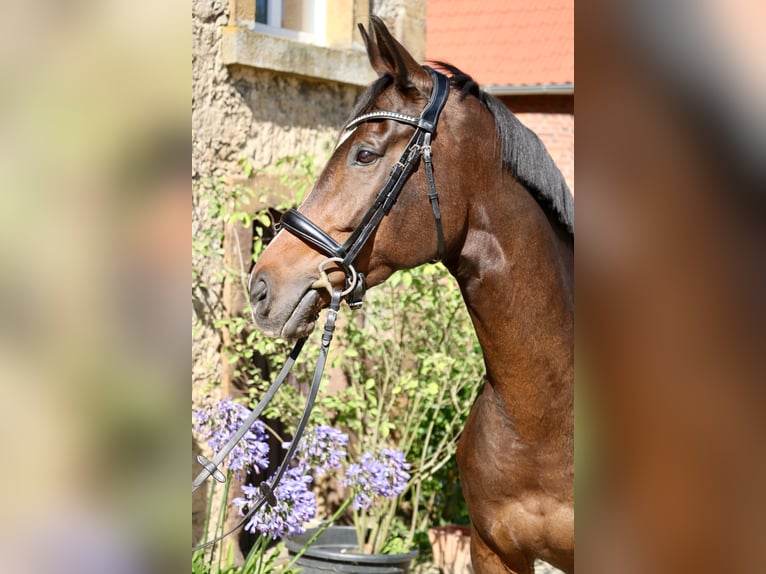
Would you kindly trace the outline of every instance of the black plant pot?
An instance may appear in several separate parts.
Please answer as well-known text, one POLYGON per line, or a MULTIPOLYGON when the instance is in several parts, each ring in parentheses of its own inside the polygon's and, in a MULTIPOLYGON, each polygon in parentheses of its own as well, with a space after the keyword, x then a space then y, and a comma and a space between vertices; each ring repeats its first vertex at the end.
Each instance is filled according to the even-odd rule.
MULTIPOLYGON (((302 574, 319 574, 336 573, 359 574, 408 574, 411 560, 419 553, 416 549, 406 554, 361 554, 353 552, 357 547, 356 529, 351 526, 330 526, 296 562, 296 566, 302 568, 302 574)), ((316 533, 319 528, 308 529, 305 533, 286 540, 286 546, 291 556, 297 554, 308 540, 316 533)))

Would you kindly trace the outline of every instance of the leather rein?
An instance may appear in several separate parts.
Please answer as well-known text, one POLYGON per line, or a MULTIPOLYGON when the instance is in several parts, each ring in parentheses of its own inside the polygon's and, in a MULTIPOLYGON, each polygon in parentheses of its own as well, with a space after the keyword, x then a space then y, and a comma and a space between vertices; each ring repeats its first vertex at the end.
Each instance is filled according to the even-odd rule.
MULTIPOLYGON (((342 245, 297 210, 291 208, 282 217, 278 227, 293 234, 327 257, 319 266, 321 279, 314 286, 327 288, 332 296, 323 332, 319 356, 304 409, 287 452, 271 481, 263 481, 259 487, 262 496, 249 507, 243 519, 233 528, 210 540, 193 547, 192 552, 212 545, 238 530, 265 504, 276 505, 275 490, 294 455, 306 426, 317 395, 333 335, 341 300, 345 299, 351 309, 361 308, 366 287, 363 273, 357 272, 353 265, 356 258, 394 204, 407 181, 415 170, 422 154, 429 189, 428 196, 434 214, 437 236, 437 260, 443 259, 445 248, 439 203, 434 179, 430 144, 435 132, 438 119, 449 95, 449 79, 429 67, 423 66, 433 79, 433 88, 430 98, 419 117, 385 110, 378 110, 363 114, 350 121, 344 128, 344 134, 348 134, 362 123, 381 120, 390 120, 414 126, 415 130, 400 158, 390 172, 387 179, 360 223, 342 245), (345 286, 342 290, 331 286, 324 267, 336 262, 345 273, 345 286)), ((211 476, 223 484, 227 479, 218 467, 260 416, 290 372, 306 341, 305 336, 296 342, 280 372, 252 413, 219 452, 210 459, 201 454, 196 457, 203 468, 192 483, 192 493, 211 476)))

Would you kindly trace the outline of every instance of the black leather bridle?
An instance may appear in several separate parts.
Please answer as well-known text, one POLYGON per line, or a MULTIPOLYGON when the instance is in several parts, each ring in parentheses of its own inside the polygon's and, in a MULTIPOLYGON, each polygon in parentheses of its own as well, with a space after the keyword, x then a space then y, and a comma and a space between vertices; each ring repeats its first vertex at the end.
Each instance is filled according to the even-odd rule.
POLYGON ((378 110, 363 114, 350 121, 344 128, 344 133, 348 133, 364 122, 386 120, 412 125, 416 129, 400 158, 393 167, 380 191, 356 228, 342 245, 296 209, 290 209, 282 216, 279 226, 307 243, 329 258, 319 266, 322 274, 328 262, 336 262, 346 274, 344 297, 352 310, 361 307, 366 287, 363 273, 356 272, 353 264, 357 256, 395 203, 402 189, 415 169, 422 154, 429 190, 428 195, 432 208, 436 225, 437 241, 437 261, 443 258, 445 248, 439 203, 433 174, 431 144, 439 117, 449 95, 449 81, 447 77, 429 67, 424 67, 433 79, 433 89, 430 97, 419 118, 398 112, 378 110))

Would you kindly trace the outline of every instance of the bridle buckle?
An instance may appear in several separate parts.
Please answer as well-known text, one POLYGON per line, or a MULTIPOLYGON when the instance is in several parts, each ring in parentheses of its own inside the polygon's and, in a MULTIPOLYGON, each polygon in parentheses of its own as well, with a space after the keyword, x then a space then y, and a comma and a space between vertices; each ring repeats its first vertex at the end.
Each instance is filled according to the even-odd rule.
POLYGON ((357 273, 357 277, 356 284, 346 298, 346 301, 350 309, 355 310, 362 308, 364 295, 366 291, 366 287, 364 275, 363 273, 357 273))

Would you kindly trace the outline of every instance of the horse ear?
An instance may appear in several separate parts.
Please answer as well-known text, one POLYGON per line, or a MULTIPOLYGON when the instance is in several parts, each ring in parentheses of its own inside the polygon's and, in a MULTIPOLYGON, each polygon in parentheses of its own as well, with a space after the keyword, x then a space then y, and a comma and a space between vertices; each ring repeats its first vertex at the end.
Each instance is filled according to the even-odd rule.
POLYGON ((429 77, 426 71, 392 35, 379 17, 372 15, 370 29, 374 36, 373 41, 360 24, 360 29, 366 46, 369 59, 372 67, 380 75, 390 73, 394 78, 396 86, 401 89, 405 89, 415 86, 428 85, 429 77))
MULTIPOLYGON (((389 71, 382 59, 377 44, 370 37, 362 24, 360 22, 358 25, 368 56, 368 58, 373 69, 381 76, 389 71)), ((374 35, 374 31, 371 26, 370 30, 374 35)))

